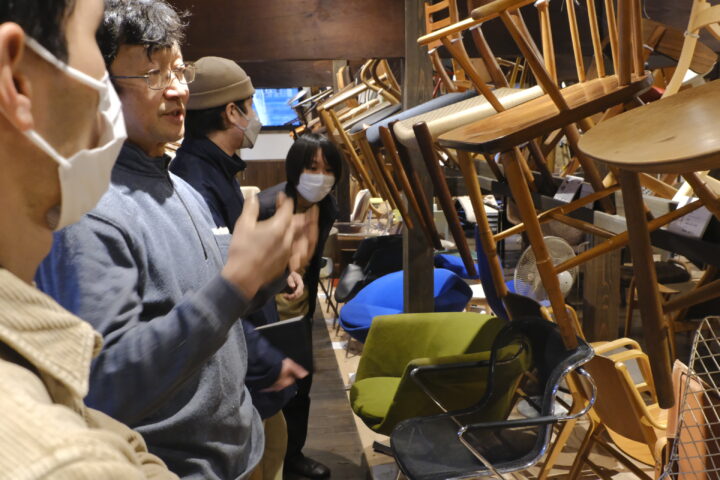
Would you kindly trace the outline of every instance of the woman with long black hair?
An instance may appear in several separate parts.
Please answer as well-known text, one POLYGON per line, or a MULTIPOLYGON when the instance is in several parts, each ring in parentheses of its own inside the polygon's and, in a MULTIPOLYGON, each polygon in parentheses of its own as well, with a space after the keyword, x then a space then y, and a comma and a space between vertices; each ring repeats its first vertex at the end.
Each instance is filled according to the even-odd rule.
MULTIPOLYGON (((286 181, 260 193, 260 219, 268 218, 274 214, 277 194, 282 191, 295 202, 295 213, 305 212, 314 205, 318 205, 318 240, 315 252, 307 268, 301 272, 305 288, 303 295, 291 301, 282 295, 276 296, 278 311, 281 320, 303 316, 308 329, 308 337, 311 338, 311 326, 315 309, 323 249, 338 212, 337 203, 331 191, 341 177, 342 165, 340 152, 329 140, 320 135, 310 133, 302 136, 291 146, 286 159, 286 181)), ((306 441, 310 401, 309 394, 312 382, 312 374, 297 382, 298 393, 283 409, 288 428, 288 445, 285 461, 285 471, 316 479, 328 478, 331 472, 326 466, 303 455, 302 450, 306 441)))

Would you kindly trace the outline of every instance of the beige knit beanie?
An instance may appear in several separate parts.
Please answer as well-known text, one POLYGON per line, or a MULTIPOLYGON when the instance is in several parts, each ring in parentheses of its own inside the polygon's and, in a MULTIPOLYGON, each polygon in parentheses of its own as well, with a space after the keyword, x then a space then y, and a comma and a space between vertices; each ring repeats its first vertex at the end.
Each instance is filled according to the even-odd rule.
POLYGON ((197 68, 195 80, 189 84, 190 96, 187 107, 190 110, 199 110, 216 107, 251 97, 255 91, 250 78, 240 66, 234 61, 219 57, 210 56, 199 59, 195 64, 197 68))

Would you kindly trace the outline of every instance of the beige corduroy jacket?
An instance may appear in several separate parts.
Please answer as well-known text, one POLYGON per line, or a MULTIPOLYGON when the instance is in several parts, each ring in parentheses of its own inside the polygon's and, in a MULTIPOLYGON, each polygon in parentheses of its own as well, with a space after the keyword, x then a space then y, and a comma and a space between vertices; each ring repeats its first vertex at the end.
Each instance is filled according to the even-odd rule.
POLYGON ((88 391, 90 362, 101 346, 101 336, 88 324, 65 310, 49 297, 21 280, 8 271, 0 268, 0 480, 50 479, 54 480, 139 479, 177 479, 158 458, 148 453, 141 436, 122 424, 99 412, 85 407, 82 400, 88 391))

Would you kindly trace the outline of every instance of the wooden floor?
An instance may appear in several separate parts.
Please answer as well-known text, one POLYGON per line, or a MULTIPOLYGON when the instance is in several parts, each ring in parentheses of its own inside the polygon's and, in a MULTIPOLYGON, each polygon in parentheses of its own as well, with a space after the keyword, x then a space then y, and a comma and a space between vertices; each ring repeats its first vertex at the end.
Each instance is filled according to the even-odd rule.
POLYGON ((311 406, 308 436, 304 454, 328 466, 332 472, 332 479, 341 480, 365 480, 367 469, 361 466, 362 458, 362 448, 350 406, 339 371, 338 366, 325 323, 322 310, 318 304, 313 329, 315 371, 311 393, 311 406))

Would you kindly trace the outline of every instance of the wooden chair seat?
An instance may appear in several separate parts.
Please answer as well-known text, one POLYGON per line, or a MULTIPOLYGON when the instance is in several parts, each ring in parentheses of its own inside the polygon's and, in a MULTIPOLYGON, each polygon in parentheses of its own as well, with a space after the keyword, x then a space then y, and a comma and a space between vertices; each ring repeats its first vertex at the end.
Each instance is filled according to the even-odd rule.
POLYGON ((639 109, 627 112, 598 125, 582 137, 579 147, 590 157, 627 170, 649 173, 679 173, 708 170, 720 166, 720 137, 717 133, 716 117, 720 107, 720 81, 714 81, 705 85, 689 89, 639 109))
MULTIPOLYGON (((490 117, 493 123, 498 114, 485 96, 476 96, 460 102, 453 104, 403 120, 395 124, 394 130, 398 140, 407 147, 418 144, 412 127, 419 122, 425 122, 434 138, 459 127, 476 121, 490 117)), ((493 93, 508 111, 513 111, 517 105, 523 104, 543 95, 542 89, 537 86, 528 89, 502 88, 494 89, 493 93)))
POLYGON ((614 106, 650 88, 652 81, 652 76, 635 77, 628 85, 618 85, 618 77, 608 76, 569 86, 560 91, 571 110, 561 113, 549 95, 544 95, 527 102, 518 107, 495 114, 492 118, 483 119, 448 132, 440 136, 439 142, 442 146, 487 154, 508 150, 515 146, 614 106))

